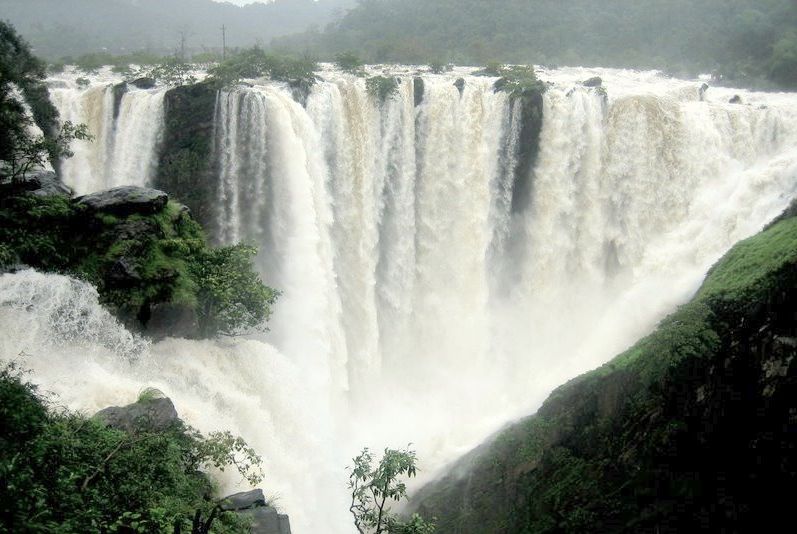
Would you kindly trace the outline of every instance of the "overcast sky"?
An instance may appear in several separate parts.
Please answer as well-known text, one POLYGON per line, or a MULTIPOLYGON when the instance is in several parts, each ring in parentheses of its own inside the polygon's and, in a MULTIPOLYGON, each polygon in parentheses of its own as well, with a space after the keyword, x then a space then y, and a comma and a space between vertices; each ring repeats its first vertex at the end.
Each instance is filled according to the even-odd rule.
POLYGON ((228 2, 233 4, 242 5, 257 2, 267 3, 270 0, 216 0, 214 1, 221 2, 228 2))

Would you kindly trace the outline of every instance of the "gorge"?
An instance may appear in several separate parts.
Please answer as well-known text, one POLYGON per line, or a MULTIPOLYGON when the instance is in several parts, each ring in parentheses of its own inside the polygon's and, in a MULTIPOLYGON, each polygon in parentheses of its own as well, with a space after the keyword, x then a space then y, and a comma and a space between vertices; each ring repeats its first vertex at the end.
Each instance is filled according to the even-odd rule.
MULTIPOLYGON (((266 283, 282 292, 266 334, 237 339, 148 341, 119 325, 99 304, 93 288, 60 275, 24 271, 0 277, 0 315, 7 324, 0 343, 4 353, 22 355, 38 381, 72 407, 88 410, 129 403, 145 386, 168 393, 189 423, 204 431, 232 427, 263 455, 267 486, 290 516, 295 532, 351 533, 343 466, 364 444, 378 448, 413 443, 422 459, 422 482, 442 472, 446 465, 507 423, 535 411, 555 386, 600 365, 635 342, 696 291, 708 269, 735 243, 756 233, 788 206, 797 191, 797 96, 792 93, 759 93, 701 86, 703 81, 666 78, 654 72, 571 68, 538 71, 549 85, 536 108, 494 89, 496 79, 463 67, 438 75, 405 66, 370 72, 398 78, 395 92, 382 101, 369 92, 364 79, 325 66, 320 81, 304 93, 280 83, 256 81, 217 91, 205 86, 139 89, 104 71, 82 88, 71 71, 51 79, 51 95, 63 119, 89 125, 96 141, 75 144, 75 157, 62 163, 62 179, 80 195, 119 185, 145 185, 164 189, 189 206, 217 244, 252 243, 261 249, 256 263, 266 283), (582 81, 600 76, 599 87, 585 87, 582 81)), ((227 490, 247 489, 230 476, 227 490)))

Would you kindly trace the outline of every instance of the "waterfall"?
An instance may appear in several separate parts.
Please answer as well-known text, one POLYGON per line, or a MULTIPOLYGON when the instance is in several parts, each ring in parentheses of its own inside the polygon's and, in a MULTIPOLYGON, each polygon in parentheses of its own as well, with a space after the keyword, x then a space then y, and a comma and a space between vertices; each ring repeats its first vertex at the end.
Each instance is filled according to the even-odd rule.
POLYGON ((74 157, 64 161, 61 171, 63 180, 79 195, 122 185, 147 186, 156 168, 158 145, 163 129, 163 99, 165 88, 142 90, 128 85, 123 93, 119 93, 116 84, 104 82, 84 89, 65 83, 59 87, 51 88, 51 97, 59 112, 62 121, 86 124, 94 139, 90 141, 77 141, 73 143, 74 157))
MULTIPOLYGON (((701 99, 698 82, 664 78, 655 73, 596 69, 559 69, 540 74, 553 83, 543 98, 543 122, 537 161, 529 176, 516 176, 523 118, 519 104, 492 87, 495 79, 470 75, 465 68, 441 75, 424 74, 424 99, 415 105, 412 75, 402 74, 396 92, 382 103, 369 94, 363 79, 326 69, 302 106, 281 83, 257 83, 218 92, 215 117, 216 213, 220 242, 248 241, 259 246, 258 266, 267 282, 282 291, 268 333, 261 338, 196 342, 170 339, 123 358, 109 341, 46 335, 54 326, 42 304, 56 298, 61 307, 77 306, 57 291, 86 292, 86 288, 53 275, 22 273, 0 277, 0 311, 7 320, 40 326, 3 329, 5 354, 25 353, 35 378, 70 405, 90 410, 131 401, 139 389, 154 385, 172 397, 185 419, 202 430, 229 428, 239 433, 265 456, 267 492, 276 493, 297 532, 351 533, 343 469, 360 448, 415 444, 426 478, 510 420, 535 410, 553 387, 606 361, 635 341, 695 291, 709 266, 737 241, 755 233, 797 195, 797 95, 712 89, 701 99), (5 295, 22 280, 39 288, 41 296, 27 305, 5 295), (578 82, 599 75, 609 96, 578 82), (738 92, 744 105, 727 103, 738 92), (453 83, 462 76, 466 82, 462 92, 453 83), (523 178, 530 187, 514 187, 523 178)), ((133 90, 125 94, 115 120, 110 88, 100 85, 86 90, 54 89, 61 116, 89 124, 98 140, 78 148, 65 173, 81 193, 119 183, 147 183, 162 119, 162 92, 133 90)))

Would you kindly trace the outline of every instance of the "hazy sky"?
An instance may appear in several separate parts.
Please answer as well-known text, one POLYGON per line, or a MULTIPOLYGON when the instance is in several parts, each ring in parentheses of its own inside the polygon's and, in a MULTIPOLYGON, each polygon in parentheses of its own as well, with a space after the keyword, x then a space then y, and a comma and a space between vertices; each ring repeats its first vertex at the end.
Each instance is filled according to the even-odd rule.
POLYGON ((221 2, 228 2, 233 4, 242 5, 251 3, 256 2, 268 3, 269 0, 216 0, 214 1, 221 2))

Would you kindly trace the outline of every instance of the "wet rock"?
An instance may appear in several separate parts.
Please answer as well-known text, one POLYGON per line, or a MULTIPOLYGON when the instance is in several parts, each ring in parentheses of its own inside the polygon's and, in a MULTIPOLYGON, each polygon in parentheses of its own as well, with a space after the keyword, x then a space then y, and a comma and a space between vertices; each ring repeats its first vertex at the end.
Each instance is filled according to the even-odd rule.
POLYGON ((699 89, 699 96, 701 101, 705 100, 705 95, 706 93, 710 87, 707 83, 703 83, 699 89))
POLYGON ((734 95, 729 101, 730 104, 742 104, 742 100, 740 96, 738 95, 734 95))
POLYGON ((154 189, 131 186, 124 186, 83 196, 77 199, 77 204, 91 210, 125 216, 135 214, 153 214, 161 212, 168 202, 168 195, 162 191, 154 189))
POLYGON ((420 77, 415 77, 413 80, 414 104, 417 108, 423 101, 425 90, 425 84, 424 80, 420 77))
POLYGON ((288 515, 278 513, 276 509, 266 503, 265 497, 259 488, 251 491, 234 494, 223 499, 220 504, 222 510, 234 512, 251 520, 251 534, 291 534, 290 524, 288 515))
POLYGON ((171 400, 153 391, 153 396, 123 407, 109 407, 97 412, 94 417, 98 419, 108 426, 129 432, 146 431, 157 432, 171 429, 183 425, 171 400))
POLYGON ((221 509, 227 511, 239 511, 259 507, 263 507, 268 506, 264 495, 262 489, 256 489, 250 491, 237 493, 226 497, 221 501, 220 506, 221 509))
POLYGON ((174 303, 160 303, 151 306, 149 310, 149 317, 146 322, 145 327, 146 334, 151 338, 156 340, 168 337, 177 337, 189 339, 197 339, 201 337, 199 322, 195 309, 188 306, 174 303))
POLYGON ((132 81, 128 83, 135 87, 142 89, 150 89, 154 88, 156 84, 156 79, 149 77, 142 77, 132 81))
POLYGON ((583 82, 582 83, 583 86, 588 87, 601 87, 603 82, 601 77, 596 76, 588 79, 583 82))
POLYGON ((121 107, 121 103, 124 96, 128 91, 128 86, 125 82, 114 85, 112 91, 114 103, 113 108, 113 113, 114 119, 118 118, 120 111, 121 107))
POLYGON ((458 90, 461 96, 463 94, 466 82, 465 82, 464 78, 460 78, 455 81, 454 85, 458 90))
POLYGON ((71 197, 72 193, 71 189, 63 183, 54 171, 44 170, 39 170, 27 174, 9 187, 13 187, 17 191, 26 191, 38 196, 52 196, 59 195, 71 197))

